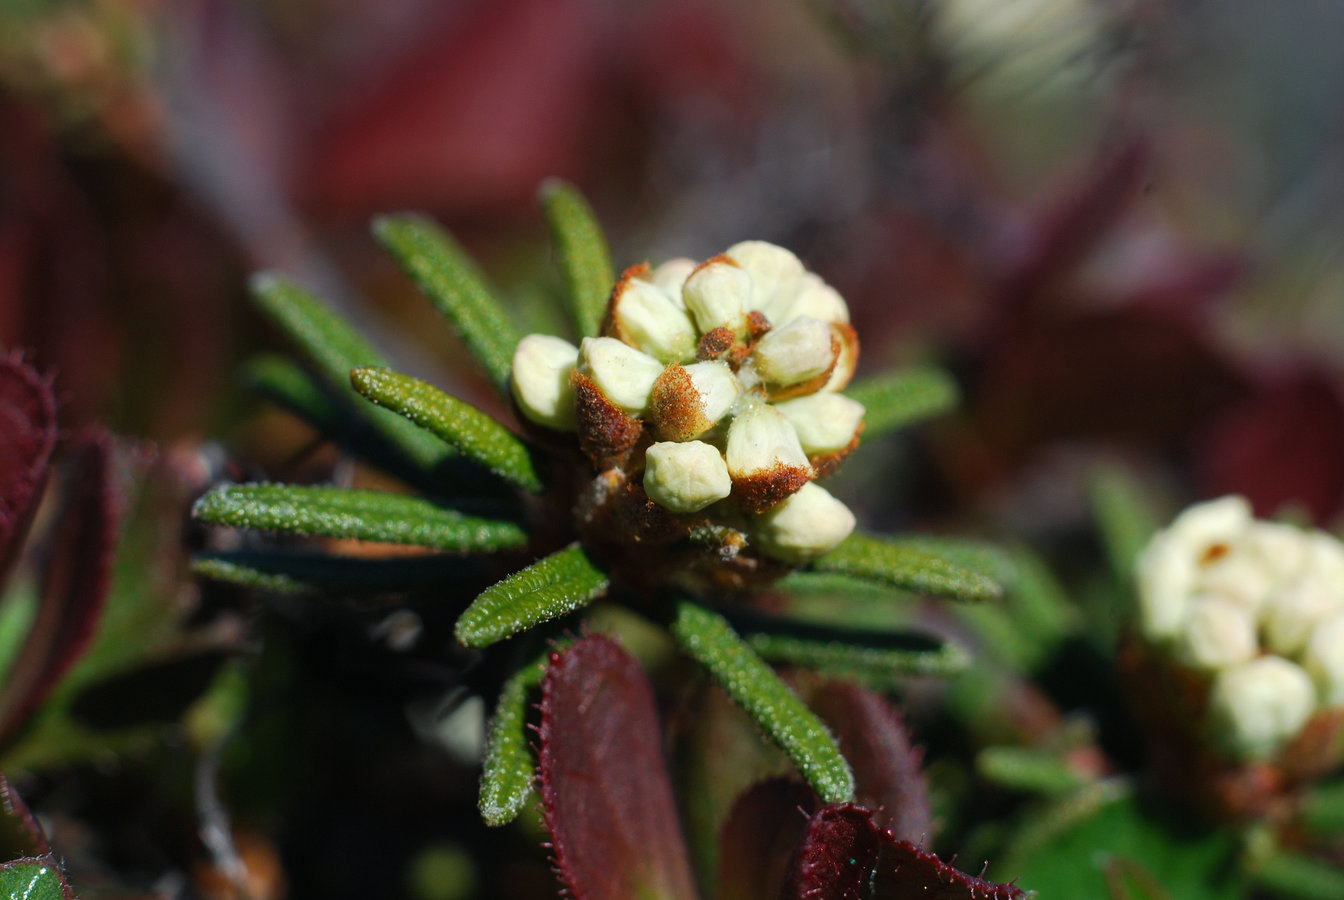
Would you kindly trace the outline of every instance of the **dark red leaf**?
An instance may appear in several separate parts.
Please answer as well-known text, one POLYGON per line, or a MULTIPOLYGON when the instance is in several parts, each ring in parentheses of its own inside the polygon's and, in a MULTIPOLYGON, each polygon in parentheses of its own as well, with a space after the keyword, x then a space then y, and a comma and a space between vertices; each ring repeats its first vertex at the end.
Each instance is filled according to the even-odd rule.
POLYGON ((540 749, 541 794, 558 872, 576 900, 620 900, 635 897, 693 900, 696 894, 664 758, 660 723, 650 686, 637 661, 605 637, 588 637, 553 655, 543 685, 540 749))
POLYGON ((62 503, 48 544, 37 616, 0 694, 0 742, 10 737, 47 695, 84 650, 93 635, 107 594, 120 513, 113 471, 112 437, 103 431, 91 431, 75 439, 64 476, 62 503))
POLYGON ((4 585, 9 569, 18 555, 48 472, 51 455, 57 440, 56 403, 51 383, 17 356, 0 354, 0 590, 4 585))
POLYGON ((808 831, 809 818, 821 806, 814 791, 802 782, 787 778, 775 778, 757 784, 741 796, 733 807, 721 831, 717 900, 778 900, 788 872, 791 860, 808 831))
POLYGON ((65 876, 63 867, 53 853, 44 831, 25 803, 5 776, 0 776, 0 853, 4 853, 5 866, 27 863, 36 863, 49 866, 58 879, 65 900, 72 900, 73 892, 65 876))
POLYGON ((879 860, 883 833, 873 823, 870 811, 852 803, 824 807, 810 819, 804 839, 795 856, 785 886, 778 896, 783 900, 860 900, 867 897, 871 875, 879 860))
POLYGON ((907 841, 898 840, 887 830, 883 835, 882 849, 874 882, 873 900, 1000 900, 1010 900, 1025 896, 1021 890, 1010 884, 996 884, 966 874, 943 862, 935 855, 907 841))
POLYGON ((922 754, 912 746, 897 710, 880 696, 868 690, 842 682, 826 682, 807 694, 806 701, 831 730, 854 772, 857 802, 874 811, 874 818, 880 826, 891 828, 897 837, 917 841, 931 837, 931 814, 922 771, 922 754))

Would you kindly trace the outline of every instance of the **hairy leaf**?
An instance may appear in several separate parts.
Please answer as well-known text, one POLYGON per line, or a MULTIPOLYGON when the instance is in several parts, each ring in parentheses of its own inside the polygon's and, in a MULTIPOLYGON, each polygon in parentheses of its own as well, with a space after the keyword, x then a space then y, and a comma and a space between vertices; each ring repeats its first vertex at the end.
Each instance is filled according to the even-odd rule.
POLYGON ((502 387, 508 379, 514 350, 520 337, 474 263, 450 235, 425 216, 413 214, 400 214, 374 219, 373 233, 442 314, 453 324, 466 346, 496 385, 502 387))
POLYGON ((590 636, 553 655, 544 681, 539 746, 542 800, 558 873, 571 893, 582 900, 626 900, 637 897, 664 900, 694 900, 697 896, 678 822, 676 806, 663 758, 662 733, 650 685, 636 661, 610 640, 590 636))
POLYGON ((4 585, 9 571, 20 550, 48 472, 50 460, 58 436, 55 396, 50 382, 16 356, 0 354, 0 590, 4 585))
POLYGON ((503 685, 489 726, 481 779, 478 806, 484 821, 490 826, 501 826, 514 820, 522 810, 532 792, 536 774, 536 768, 527 730, 527 715, 530 692, 539 685, 546 670, 546 658, 530 660, 519 668, 503 685))
POLYGON ((0 844, 0 852, 7 857, 46 857, 51 855, 51 848, 42 827, 8 779, 0 774, 0 825, 3 840, 0 844))
POLYGON ((873 376, 854 383, 845 389, 845 394, 865 406, 864 438, 868 439, 892 432, 907 425, 950 411, 958 404, 960 397, 956 383, 948 373, 936 367, 920 367, 902 371, 873 376))
POLYGON ((853 534, 835 549, 815 562, 814 567, 817 571, 834 572, 881 581, 899 587, 968 600, 997 599, 1002 593, 1001 585, 980 571, 909 541, 853 534))
POLYGON ((1125 471, 1117 467, 1109 467, 1098 472, 1092 479, 1089 498, 1092 514, 1102 539, 1113 572, 1122 584, 1130 584, 1139 555, 1159 526, 1153 511, 1145 501, 1143 488, 1125 471))
POLYGON ((374 403, 400 415, 452 445, 470 459, 500 476, 528 490, 540 491, 541 483, 526 444, 485 413, 413 377, 379 368, 359 368, 349 374, 354 389, 374 403))
POLYGON ((107 593, 121 510, 113 478, 112 438, 104 432, 90 431, 76 439, 62 491, 62 500, 43 570, 37 616, 0 692, 0 743, 8 739, 48 695, 89 644, 95 632, 107 593))
POLYGON ((192 573, 211 579, 279 593, 325 593, 348 594, 375 593, 457 582, 465 576, 479 575, 484 568, 475 559, 441 555, 377 558, 304 552, 268 551, 233 551, 198 555, 192 559, 192 573))
MULTIPOLYGON (((870 880, 882 849, 882 834, 872 821, 870 810, 851 804, 825 806, 809 819, 805 836, 792 861, 785 886, 779 895, 782 900, 866 900, 868 893, 870 880)), ((910 897, 926 895, 911 893, 910 897)))
POLYGON ((1058 755, 1031 748, 1011 746, 986 747, 975 757, 976 771, 983 779, 1007 788, 1052 796, 1062 796, 1078 789, 1088 782, 1087 778, 1072 768, 1058 755))
POLYGON ((345 428, 351 412, 335 400, 327 387, 322 384, 304 368, 286 357, 270 354, 259 354, 245 361, 239 373, 239 380, 246 389, 270 400, 312 425, 324 434, 333 434, 345 428))
POLYGON ((616 280, 605 236, 588 203, 574 186, 559 180, 551 180, 542 185, 541 200, 558 254, 571 314, 577 333, 581 337, 597 335, 605 312, 606 302, 616 280))
POLYGON ((809 818, 820 806, 815 794, 808 785, 791 778, 772 778, 755 785, 739 797, 733 806, 721 831, 717 880, 717 900, 778 900, 796 850, 808 831, 809 818))
POLYGON ((743 629, 744 637, 755 652, 767 661, 793 664, 827 674, 846 678, 877 688, 893 687, 911 676, 948 676, 963 671, 970 661, 966 652, 955 644, 921 634, 875 632, 782 623, 776 631, 760 631, 749 625, 743 629))
MULTIPOLYGON (((271 274, 261 274, 252 279, 252 290, 257 304, 290 338, 314 365, 329 387, 338 392, 347 390, 350 370, 363 366, 388 366, 384 357, 361 337, 348 323, 315 297, 295 283, 271 274)), ((367 418, 381 434, 421 467, 431 469, 454 455, 453 449, 394 413, 371 408, 364 411, 367 418)), ((270 386, 288 392, 287 399, 311 404, 314 400, 311 388, 300 385, 292 372, 282 381, 277 380, 272 366, 270 386)))
MULTIPOLYGON (((883 833, 882 849, 873 881, 872 900, 905 900, 918 897, 922 900, 1014 900, 1025 896, 1022 890, 1011 884, 997 884, 969 875, 942 861, 935 855, 908 841, 896 840, 889 830, 883 833)), ((1085 896, 1080 894, 1056 896, 1085 896)))
POLYGON ((0 898, 7 900, 70 900, 71 895, 58 866, 52 858, 22 859, 0 864, 0 898))
POLYGON ((575 543, 517 572, 480 594, 456 622, 455 635, 462 644, 469 647, 485 647, 544 622, 572 612, 604 593, 609 585, 608 576, 591 561, 581 547, 575 543))
POLYGON ((825 802, 841 802, 853 799, 854 782, 849 767, 830 734, 818 719, 733 630, 722 616, 688 602, 681 602, 671 629, 674 635, 691 656, 704 665, 735 702, 742 706, 772 740, 780 746, 825 802))
POLYGON ((421 546, 444 550, 470 551, 493 550, 524 546, 528 535, 516 523, 469 516, 419 497, 372 490, 276 484, 247 484, 218 487, 200 498, 193 508, 193 517, 208 524, 294 533, 299 534, 421 546))

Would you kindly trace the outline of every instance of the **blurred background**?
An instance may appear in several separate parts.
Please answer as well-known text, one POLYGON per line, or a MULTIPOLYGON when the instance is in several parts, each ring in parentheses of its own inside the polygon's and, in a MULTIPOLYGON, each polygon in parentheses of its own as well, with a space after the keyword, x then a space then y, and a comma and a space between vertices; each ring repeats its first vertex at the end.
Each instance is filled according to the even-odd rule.
MULTIPOLYGON (((425 209, 460 237, 500 289, 525 331, 554 329, 559 285, 535 195, 542 179, 559 175, 581 186, 607 228, 617 267, 675 256, 706 257, 745 237, 786 244, 846 296, 864 345, 860 373, 929 360, 953 370, 966 396, 960 412, 916 434, 859 448, 835 489, 872 529, 953 528, 1065 543, 1084 525, 1086 469, 1099 457, 1121 459, 1182 501, 1241 491, 1258 510, 1330 525, 1344 502, 1344 276, 1344 6, 1319 2, 1111 0, 452 0, 6 0, 0 7, 0 341, 58 375, 66 427, 93 421, 186 453, 217 439, 244 465, 275 473, 313 438, 299 424, 241 394, 232 375, 244 356, 280 344, 247 305, 249 273, 270 268, 297 277, 342 310, 403 368, 489 409, 492 402, 444 326, 367 235, 369 217, 391 210, 425 209)), ((438 836, 455 830, 413 796, 422 783, 362 773, 349 801, 397 818, 391 833, 438 836)), ((286 845, 289 865, 317 895, 340 896, 341 870, 314 881, 337 847, 376 854, 379 844, 359 829, 286 845)), ((417 866, 466 866, 451 842, 415 857, 417 866)), ((544 894, 552 882, 538 851, 517 876, 544 894)), ((470 767, 445 793, 471 804, 470 767)), ((432 782, 433 759, 396 759, 432 782)), ((306 828, 319 828, 323 807, 308 806, 306 828)), ((325 762, 335 790, 343 762, 325 762)))

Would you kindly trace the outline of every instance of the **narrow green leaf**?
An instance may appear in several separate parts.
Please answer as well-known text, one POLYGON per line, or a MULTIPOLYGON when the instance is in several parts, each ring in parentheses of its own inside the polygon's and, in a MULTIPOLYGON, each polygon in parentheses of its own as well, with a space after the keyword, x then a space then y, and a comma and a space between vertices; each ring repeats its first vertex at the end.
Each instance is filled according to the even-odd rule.
POLYGON ((26 859, 0 865, 0 898, 7 900, 63 900, 68 896, 56 866, 50 859, 30 860, 26 859))
POLYGON ((309 535, 422 546, 445 550, 468 551, 492 550, 524 546, 528 535, 516 523, 469 516, 419 497, 371 490, 276 484, 247 484, 218 487, 200 498, 193 509, 193 517, 209 524, 286 532, 309 535))
POLYGON ((242 586, 284 593, 373 593, 455 582, 481 568, 474 560, 438 555, 381 558, 351 557, 309 552, 263 551, 235 551, 200 555, 192 559, 192 570, 195 575, 242 586))
POLYGON ((1344 780, 1338 780, 1316 786, 1304 798, 1299 817, 1304 827, 1319 834, 1334 835, 1344 834, 1344 780))
POLYGON ((1254 860, 1251 865, 1251 876, 1257 885, 1271 892, 1274 896, 1302 900, 1344 897, 1344 869, 1321 860, 1305 857, 1276 848, 1254 860))
POLYGON ((530 693, 540 685, 551 650, 530 660, 519 668, 503 685, 489 727, 481 780, 478 807, 486 824, 493 827, 502 826, 514 820, 522 810, 535 787, 536 763, 530 746, 531 740, 527 727, 530 693))
POLYGON ((845 394, 865 406, 865 439, 889 433, 907 425, 950 411, 960 402, 960 394, 954 379, 943 370, 932 365, 873 376, 853 383, 844 390, 845 394))
POLYGON ((1139 555, 1159 526, 1154 512, 1145 500, 1144 490, 1129 473, 1117 466, 1109 466, 1097 472, 1090 483, 1090 505, 1114 574, 1122 584, 1130 584, 1139 555))
POLYGON ((725 690, 785 753, 826 803, 848 802, 854 797, 853 776, 848 764, 823 724, 751 649, 735 632, 723 617, 690 602, 681 602, 671 629, 674 635, 691 656, 704 665, 725 690))
POLYGON ((1002 595, 1002 587, 985 573, 911 541, 854 534, 835 549, 815 562, 814 569, 823 572, 834 572, 875 580, 903 588, 968 600, 994 599, 1002 595))
POLYGON ((455 625, 455 634, 459 642, 468 647, 482 648, 526 630, 538 624, 572 612, 604 593, 609 585, 608 576, 592 562, 579 545, 575 543, 517 572, 481 593, 460 617, 455 625))
POLYGON ((580 337, 597 335, 603 319, 608 298, 616 280, 605 235, 590 206, 582 195, 572 184, 559 180, 551 180, 542 185, 541 200, 558 253, 572 320, 580 337))
POLYGON ((542 486, 526 444, 484 412, 439 390, 433 386, 410 376, 378 368, 359 368, 349 374, 354 389, 374 403, 402 416, 457 448, 463 455, 500 476, 530 491, 540 491, 542 486))
POLYGON ((514 350, 520 337, 476 265, 450 235, 424 215, 399 214, 375 218, 372 232, 439 311, 452 323, 468 349, 495 383, 502 387, 508 379, 514 350))
MULTIPOLYGON (((297 284, 274 275, 263 273, 252 278, 251 287, 256 303, 294 342, 315 366, 319 374, 334 391, 347 391, 350 370, 363 366, 387 366, 386 360, 341 317, 297 284)), ((419 466, 430 470, 454 455, 453 449, 395 414, 380 409, 367 409, 367 418, 382 434, 419 466)), ((311 386, 303 386, 293 372, 280 374, 272 364, 267 386, 284 392, 287 400, 309 404, 316 400, 311 386)))
POLYGON ((268 399, 313 425, 325 434, 335 432, 351 414, 305 369, 288 358, 271 354, 260 354, 245 361, 240 370, 239 379, 245 389, 268 399))
POLYGON ((976 771, 982 778, 1010 789, 1050 796, 1061 796, 1072 792, 1089 783, 1088 779, 1073 769, 1058 755, 1033 749, 1013 746, 986 747, 976 756, 976 771))

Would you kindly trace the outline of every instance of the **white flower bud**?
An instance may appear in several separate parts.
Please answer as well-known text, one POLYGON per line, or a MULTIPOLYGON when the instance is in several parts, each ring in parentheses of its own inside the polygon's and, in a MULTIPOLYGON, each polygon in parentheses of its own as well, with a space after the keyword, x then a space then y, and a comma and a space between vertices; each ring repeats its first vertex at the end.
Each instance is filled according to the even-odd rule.
POLYGON ((743 241, 728 249, 725 254, 750 274, 753 282, 753 304, 748 311, 759 309, 776 328, 788 321, 780 315, 786 305, 790 305, 798 292, 806 271, 800 260, 790 250, 762 241, 743 241))
POLYGON ((643 483, 646 494, 655 502, 675 513, 693 513, 729 496, 732 486, 727 467, 718 449, 701 441, 661 442, 652 444, 646 452, 646 465, 643 483))
POLYGON ((682 295, 682 289, 686 280, 697 266, 696 261, 685 257, 679 257, 668 260, 654 268, 650 276, 650 281, 670 296, 675 304, 685 310, 685 305, 682 295))
POLYGON ((577 369, 592 380, 609 400, 631 416, 640 417, 646 412, 653 384, 664 369, 663 363, 614 338, 605 337, 583 338, 579 349, 577 369))
POLYGON ((767 314, 772 323, 784 323, 800 316, 807 316, 831 323, 849 324, 849 313, 847 304, 838 292, 815 273, 806 272, 796 284, 796 289, 791 296, 778 299, 774 305, 775 317, 767 314))
POLYGON ((1219 669, 1255 658, 1258 653, 1255 621, 1251 612, 1238 603, 1217 596, 1201 596, 1194 599, 1190 606, 1187 620, 1176 644, 1176 656, 1191 667, 1203 669, 1219 669))
POLYGON ((755 370, 766 383, 784 386, 802 383, 822 375, 830 369, 836 358, 838 349, 829 324, 809 317, 799 317, 766 333, 757 344, 752 354, 755 370))
POLYGON ((1223 555, 1200 567, 1196 576, 1195 589, 1237 603, 1254 614, 1266 606, 1276 585, 1274 572, 1252 542, 1242 538, 1231 544, 1223 555))
POLYGON ((831 325, 833 337, 839 342, 840 349, 830 376, 820 390, 828 392, 837 392, 843 390, 849 383, 856 371, 859 351, 857 335, 853 328, 846 323, 833 322, 831 325))
POLYGON ((784 415, 768 404, 757 403, 738 413, 729 427, 726 450, 726 461, 740 503, 748 512, 761 512, 791 494, 813 476, 813 471, 792 425, 784 415))
POLYGON ((1334 535, 1318 530, 1307 531, 1307 542, 1309 547, 1307 565, 1316 576, 1326 585, 1337 592, 1344 592, 1344 546, 1334 535))
POLYGON ((1163 531, 1154 536, 1141 554, 1137 566, 1139 624, 1144 637, 1151 642, 1163 642, 1177 637, 1183 628, 1187 618, 1197 571, 1195 561, 1184 546, 1170 533, 1163 531))
POLYGON ((575 429, 575 396, 570 381, 570 374, 576 367, 579 350, 562 338, 541 334, 531 334, 522 339, 515 350, 510 381, 512 393, 520 411, 528 420, 548 428, 571 431, 575 429))
POLYGON ((685 366, 671 365, 659 377, 654 385, 649 405, 650 415, 656 433, 667 440, 685 441, 699 436, 719 422, 731 409, 740 392, 739 383, 728 364, 721 361, 706 361, 685 366))
POLYGON ((1225 669, 1216 676, 1210 695, 1209 706, 1210 722, 1215 738, 1238 758, 1268 758, 1301 729, 1313 712, 1316 692, 1311 679, 1301 667, 1281 657, 1263 656, 1225 669))
POLYGON ((714 258, 701 265, 687 278, 682 291, 684 302, 696 325, 702 334, 719 327, 725 327, 736 334, 744 332, 746 315, 752 309, 753 289, 751 276, 744 270, 726 258, 714 258))
POLYGON ((1263 612, 1265 643, 1272 652, 1287 656, 1294 655, 1303 649, 1317 624, 1344 611, 1344 597, 1338 588, 1327 584, 1313 572, 1308 572, 1284 587, 1263 612))
POLYGON ((794 427, 804 451, 810 456, 824 455, 838 452, 849 446, 862 422, 865 410, 861 403, 838 393, 816 393, 776 403, 776 408, 786 416, 794 427))
POLYGON ((1339 614, 1328 620, 1317 624, 1313 630, 1303 655, 1303 666, 1316 683, 1320 704, 1325 707, 1344 707, 1344 614, 1339 614))
POLYGON ((612 335, 624 342, 665 363, 691 361, 695 356, 698 335, 688 315, 665 291, 648 281, 634 277, 622 279, 618 284, 612 301, 611 318, 612 335))
POLYGON ((854 529, 856 522, 852 512, 841 502, 815 483, 809 482, 772 509, 752 520, 749 533, 767 554, 783 561, 801 564, 820 557, 840 544, 854 529))
POLYGON ((1276 583, 1286 581, 1294 577, 1307 565, 1310 543, 1307 533, 1295 526, 1269 521, 1257 521, 1252 524, 1251 542, 1271 573, 1276 583))
POLYGON ((1207 565, 1230 550, 1230 546, 1246 534, 1253 521, 1250 503, 1242 496, 1227 496, 1189 507, 1174 520, 1167 530, 1201 564, 1207 565))

